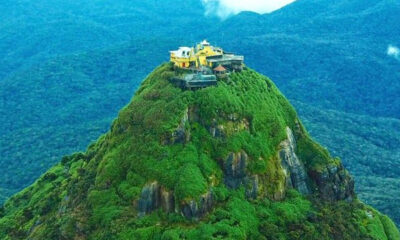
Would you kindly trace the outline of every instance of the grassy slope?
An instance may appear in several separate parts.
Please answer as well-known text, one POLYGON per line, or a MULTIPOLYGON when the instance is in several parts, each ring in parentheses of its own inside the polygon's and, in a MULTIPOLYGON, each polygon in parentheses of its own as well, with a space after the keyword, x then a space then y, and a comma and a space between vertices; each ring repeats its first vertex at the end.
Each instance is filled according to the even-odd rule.
MULTIPOLYGON (((223 175, 218 163, 231 151, 236 152, 243 148, 250 155, 249 171, 264 173, 268 176, 279 176, 279 171, 273 163, 277 145, 285 138, 285 126, 295 126, 296 113, 270 80, 250 70, 232 76, 231 80, 196 92, 182 91, 168 83, 170 65, 166 64, 155 70, 143 83, 129 105, 122 110, 109 132, 89 147, 86 153, 63 158, 62 162, 47 172, 35 184, 10 199, 0 213, 0 237, 7 239, 24 239, 29 235, 31 239, 54 239, 80 237, 94 239, 266 239, 305 239, 397 239, 400 235, 390 220, 355 200, 352 204, 344 202, 325 204, 315 199, 306 199, 294 191, 290 191, 284 201, 278 202, 262 199, 251 201, 245 199, 243 189, 229 191, 221 182, 223 175), (179 214, 168 214, 158 211, 139 219, 134 204, 144 183, 157 180, 166 188, 174 191, 178 204, 197 197, 211 188, 218 203, 216 209, 200 222, 193 222, 183 219, 179 214), (205 127, 214 119, 221 124, 228 124, 223 116, 233 113, 238 117, 251 120, 251 129, 229 132, 226 139, 212 138, 205 127), (185 110, 191 106, 196 106, 199 119, 186 126, 191 132, 191 141, 186 144, 165 145, 160 143, 175 130, 185 110)), ((309 168, 316 168, 334 160, 304 135, 297 135, 303 148, 298 151, 309 168), (310 162, 303 152, 317 156, 318 162, 310 162), (311 151, 311 146, 318 147, 311 151)), ((273 188, 280 179, 271 179, 265 188, 273 188)))

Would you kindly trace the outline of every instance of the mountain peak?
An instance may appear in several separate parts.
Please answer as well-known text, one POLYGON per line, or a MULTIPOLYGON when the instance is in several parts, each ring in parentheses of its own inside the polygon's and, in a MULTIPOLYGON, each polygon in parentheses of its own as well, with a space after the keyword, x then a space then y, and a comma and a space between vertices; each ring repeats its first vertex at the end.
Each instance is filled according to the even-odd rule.
POLYGON ((290 104, 269 79, 246 67, 241 72, 231 72, 229 77, 221 78, 216 85, 191 91, 178 87, 170 82, 177 73, 173 63, 165 63, 153 71, 143 82, 130 103, 121 110, 110 131, 89 147, 87 151, 63 158, 62 162, 50 170, 31 186, 13 197, 5 205, 0 222, 0 237, 4 239, 219 239, 266 239, 270 237, 293 239, 364 239, 379 236, 371 239, 396 239, 398 232, 391 221, 358 201, 354 193, 354 182, 339 160, 331 157, 327 151, 310 138, 290 104))

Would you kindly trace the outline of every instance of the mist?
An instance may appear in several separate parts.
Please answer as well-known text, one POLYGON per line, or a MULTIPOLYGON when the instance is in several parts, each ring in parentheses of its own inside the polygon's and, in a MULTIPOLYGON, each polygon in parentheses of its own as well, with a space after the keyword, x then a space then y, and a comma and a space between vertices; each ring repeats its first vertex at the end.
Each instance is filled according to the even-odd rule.
POLYGON ((238 0, 234 1, 228 0, 201 0, 206 8, 206 15, 216 15, 222 19, 225 19, 242 11, 251 11, 256 12, 262 14, 271 12, 281 8, 288 4, 293 2, 296 0, 238 0))
POLYGON ((389 45, 387 51, 387 55, 388 55, 395 58, 395 59, 400 60, 400 49, 397 47, 393 45, 389 45))

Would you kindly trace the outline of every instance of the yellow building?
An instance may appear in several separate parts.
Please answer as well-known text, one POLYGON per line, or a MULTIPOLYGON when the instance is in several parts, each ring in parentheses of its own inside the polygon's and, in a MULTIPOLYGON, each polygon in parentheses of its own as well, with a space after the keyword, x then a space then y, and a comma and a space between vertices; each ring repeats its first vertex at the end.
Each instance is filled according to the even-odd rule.
POLYGON ((212 56, 221 55, 223 54, 223 50, 221 48, 217 48, 212 46, 205 40, 204 41, 197 45, 196 48, 196 55, 198 59, 199 64, 202 66, 209 66, 208 62, 207 61, 207 57, 212 56))
POLYGON ((210 66, 207 60, 207 57, 212 56, 223 55, 223 49, 211 46, 205 39, 204 41, 198 44, 195 48, 185 47, 180 47, 178 50, 170 52, 170 61, 174 63, 175 66, 182 68, 196 67, 197 68, 201 66, 210 66))
POLYGON ((196 62, 197 58, 195 57, 194 50, 193 48, 185 47, 180 47, 178 50, 174 51, 170 51, 170 61, 174 63, 176 67, 185 68, 191 67, 196 65, 196 62))

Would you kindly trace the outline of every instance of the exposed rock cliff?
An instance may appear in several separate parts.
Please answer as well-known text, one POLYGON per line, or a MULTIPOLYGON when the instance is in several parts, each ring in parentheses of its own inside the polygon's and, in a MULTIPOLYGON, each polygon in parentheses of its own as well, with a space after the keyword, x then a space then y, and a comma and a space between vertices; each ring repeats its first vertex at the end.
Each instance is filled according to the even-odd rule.
POLYGON ((286 186, 294 188, 303 194, 309 194, 310 192, 308 184, 308 178, 306 170, 303 163, 299 159, 296 154, 296 141, 291 130, 288 126, 286 129, 287 135, 287 139, 281 143, 279 147, 280 149, 278 153, 286 178, 286 186))
POLYGON ((176 206, 175 205, 175 197, 173 192, 165 190, 158 182, 153 182, 144 186, 141 192, 140 198, 138 202, 138 212, 139 216, 143 216, 161 208, 164 212, 169 213, 174 212, 179 213, 189 219, 198 219, 202 217, 212 209, 213 205, 213 197, 211 191, 210 191, 200 196, 199 200, 193 199, 183 201, 176 206))
POLYGON ((315 172, 311 171, 310 174, 317 185, 317 189, 322 199, 333 201, 342 200, 346 200, 350 201, 355 197, 354 188, 354 180, 348 172, 343 166, 341 162, 329 165, 320 172, 315 172))
POLYGON ((314 192, 318 194, 322 199, 334 201, 341 200, 351 200, 354 196, 354 181, 346 169, 345 170, 341 162, 337 161, 328 165, 322 169, 322 171, 307 170, 302 162, 296 154, 297 150, 296 140, 291 129, 287 127, 286 129, 287 135, 287 139, 280 144, 279 156, 285 173, 287 186, 294 188, 303 194, 308 194, 314 192))
POLYGON ((249 69, 230 75, 229 79, 220 80, 216 86, 193 91, 185 91, 170 84, 168 77, 173 75, 171 65, 165 64, 156 70, 144 81, 129 105, 120 112, 110 131, 89 147, 86 152, 67 157, 30 187, 13 197, 0 211, 0 239, 10 240, 75 239, 85 240, 166 239, 270 239, 351 240, 377 239, 382 240, 399 240, 400 235, 391 221, 358 201, 353 192, 353 181, 338 159, 332 158, 328 151, 313 141, 302 126, 294 109, 269 79, 249 69))
POLYGON ((139 216, 142 216, 151 212, 161 207, 165 212, 171 212, 175 211, 175 200, 173 194, 160 186, 158 182, 154 182, 144 186, 141 192, 140 198, 138 202, 138 208, 139 216))
POLYGON ((197 201, 193 199, 188 202, 181 204, 180 211, 183 215, 184 216, 189 219, 198 219, 206 214, 212 209, 213 205, 213 197, 211 192, 207 192, 206 194, 201 195, 198 201, 197 201))
POLYGON ((227 187, 237 189, 241 184, 245 184, 247 179, 246 169, 248 162, 248 155, 243 151, 242 151, 238 153, 230 153, 224 163, 224 182, 227 187))
POLYGON ((183 116, 180 121, 178 126, 177 127, 171 134, 167 134, 167 136, 164 140, 163 143, 166 144, 171 144, 184 143, 189 141, 190 139, 190 131, 186 128, 187 126, 186 125, 189 119, 189 109, 186 109, 183 114, 183 116))
POLYGON ((150 184, 143 187, 139 201, 138 206, 139 211, 139 215, 143 215, 152 211, 161 206, 161 189, 158 183, 154 182, 150 184))

